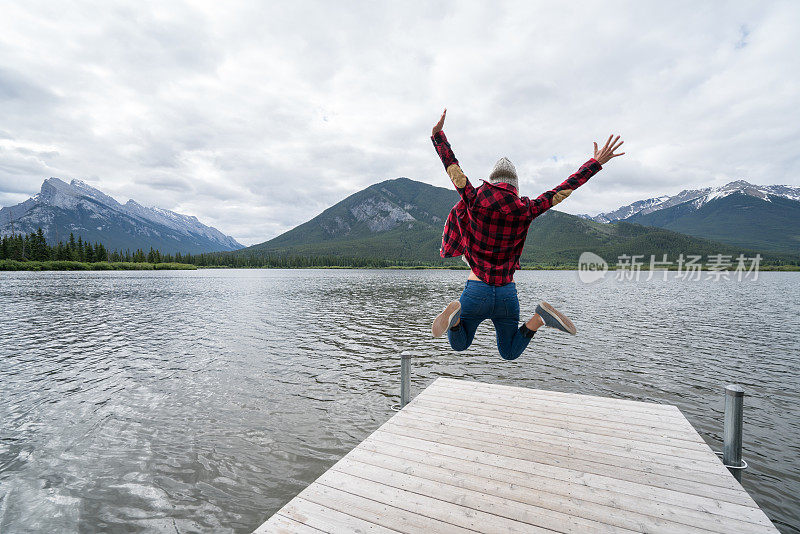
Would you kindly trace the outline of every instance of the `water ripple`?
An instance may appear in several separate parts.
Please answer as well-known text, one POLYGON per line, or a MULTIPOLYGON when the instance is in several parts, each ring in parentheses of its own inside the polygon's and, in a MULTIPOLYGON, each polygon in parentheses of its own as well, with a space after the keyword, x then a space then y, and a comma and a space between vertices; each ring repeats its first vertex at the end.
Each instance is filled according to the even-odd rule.
POLYGON ((464 287, 463 271, 343 271, 210 270, 182 272, 0 273, 0 532, 189 532, 249 532, 389 417, 399 395, 398 356, 406 348, 423 353, 413 363, 413 389, 418 391, 440 375, 678 405, 714 450, 721 448, 723 387, 733 381, 746 387, 745 454, 750 465, 744 486, 784 532, 800 532, 799 397, 800 302, 796 273, 763 273, 758 281, 712 283, 669 280, 580 284, 572 272, 519 272, 516 277, 524 316, 531 314, 538 299, 546 299, 574 318, 581 334, 575 338, 542 331, 521 358, 510 363, 499 359, 490 322, 481 327, 468 353, 452 353, 446 341, 429 338, 430 319, 464 287))

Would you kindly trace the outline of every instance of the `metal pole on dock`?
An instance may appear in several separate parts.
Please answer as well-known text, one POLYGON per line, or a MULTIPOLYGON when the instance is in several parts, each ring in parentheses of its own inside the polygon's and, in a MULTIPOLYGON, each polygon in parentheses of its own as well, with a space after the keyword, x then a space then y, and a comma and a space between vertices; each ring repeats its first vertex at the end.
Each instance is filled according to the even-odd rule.
POLYGON ((743 403, 744 391, 742 387, 738 385, 727 385, 725 390, 724 433, 723 456, 723 463, 731 472, 737 480, 741 482, 742 462, 742 437, 743 415, 743 403))
POLYGON ((408 404, 410 397, 410 367, 412 354, 408 351, 401 352, 401 396, 400 407, 401 409, 408 404))

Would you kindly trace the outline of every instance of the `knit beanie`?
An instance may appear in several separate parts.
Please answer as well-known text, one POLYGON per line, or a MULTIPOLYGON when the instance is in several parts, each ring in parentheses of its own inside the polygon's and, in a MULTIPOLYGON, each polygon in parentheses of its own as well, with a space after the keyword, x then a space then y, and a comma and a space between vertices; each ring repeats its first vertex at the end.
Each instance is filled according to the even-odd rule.
POLYGON ((504 157, 496 163, 489 177, 489 182, 494 183, 503 182, 512 185, 518 192, 518 179, 515 167, 511 161, 504 157))

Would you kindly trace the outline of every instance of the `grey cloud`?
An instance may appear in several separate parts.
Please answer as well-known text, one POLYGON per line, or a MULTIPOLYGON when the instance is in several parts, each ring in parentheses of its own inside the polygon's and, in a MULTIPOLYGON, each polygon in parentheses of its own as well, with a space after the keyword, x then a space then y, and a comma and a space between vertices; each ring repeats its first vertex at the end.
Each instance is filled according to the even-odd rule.
POLYGON ((150 177, 140 178, 137 182, 160 193, 167 191, 177 192, 182 194, 194 192, 195 188, 193 186, 188 180, 180 178, 181 179, 170 176, 166 176, 160 177, 156 176, 154 177, 150 177))
POLYGON ((0 67, 0 102, 5 101, 6 106, 12 101, 18 105, 20 101, 42 105, 51 101, 56 100, 54 94, 46 88, 42 87, 38 85, 20 72, 11 69, 0 67))

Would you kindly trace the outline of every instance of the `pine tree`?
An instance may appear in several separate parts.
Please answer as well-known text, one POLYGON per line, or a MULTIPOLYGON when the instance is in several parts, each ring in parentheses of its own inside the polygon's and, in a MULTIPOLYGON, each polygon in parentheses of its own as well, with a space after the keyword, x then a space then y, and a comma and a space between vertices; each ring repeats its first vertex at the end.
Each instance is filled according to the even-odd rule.
POLYGON ((69 253, 68 248, 66 248, 62 242, 59 242, 56 248, 55 259, 61 261, 69 259, 69 253))
POLYGON ((32 241, 34 242, 33 259, 40 261, 46 261, 50 259, 49 256, 50 256, 47 244, 41 227, 39 227, 36 234, 32 234, 32 241))
POLYGON ((84 248, 82 256, 83 257, 82 261, 88 262, 90 263, 95 261, 93 255, 94 257, 93 250, 92 246, 88 241, 84 243, 84 248))
POLYGON ((95 248, 95 261, 108 261, 108 254, 106 248, 100 243, 96 243, 95 248))

